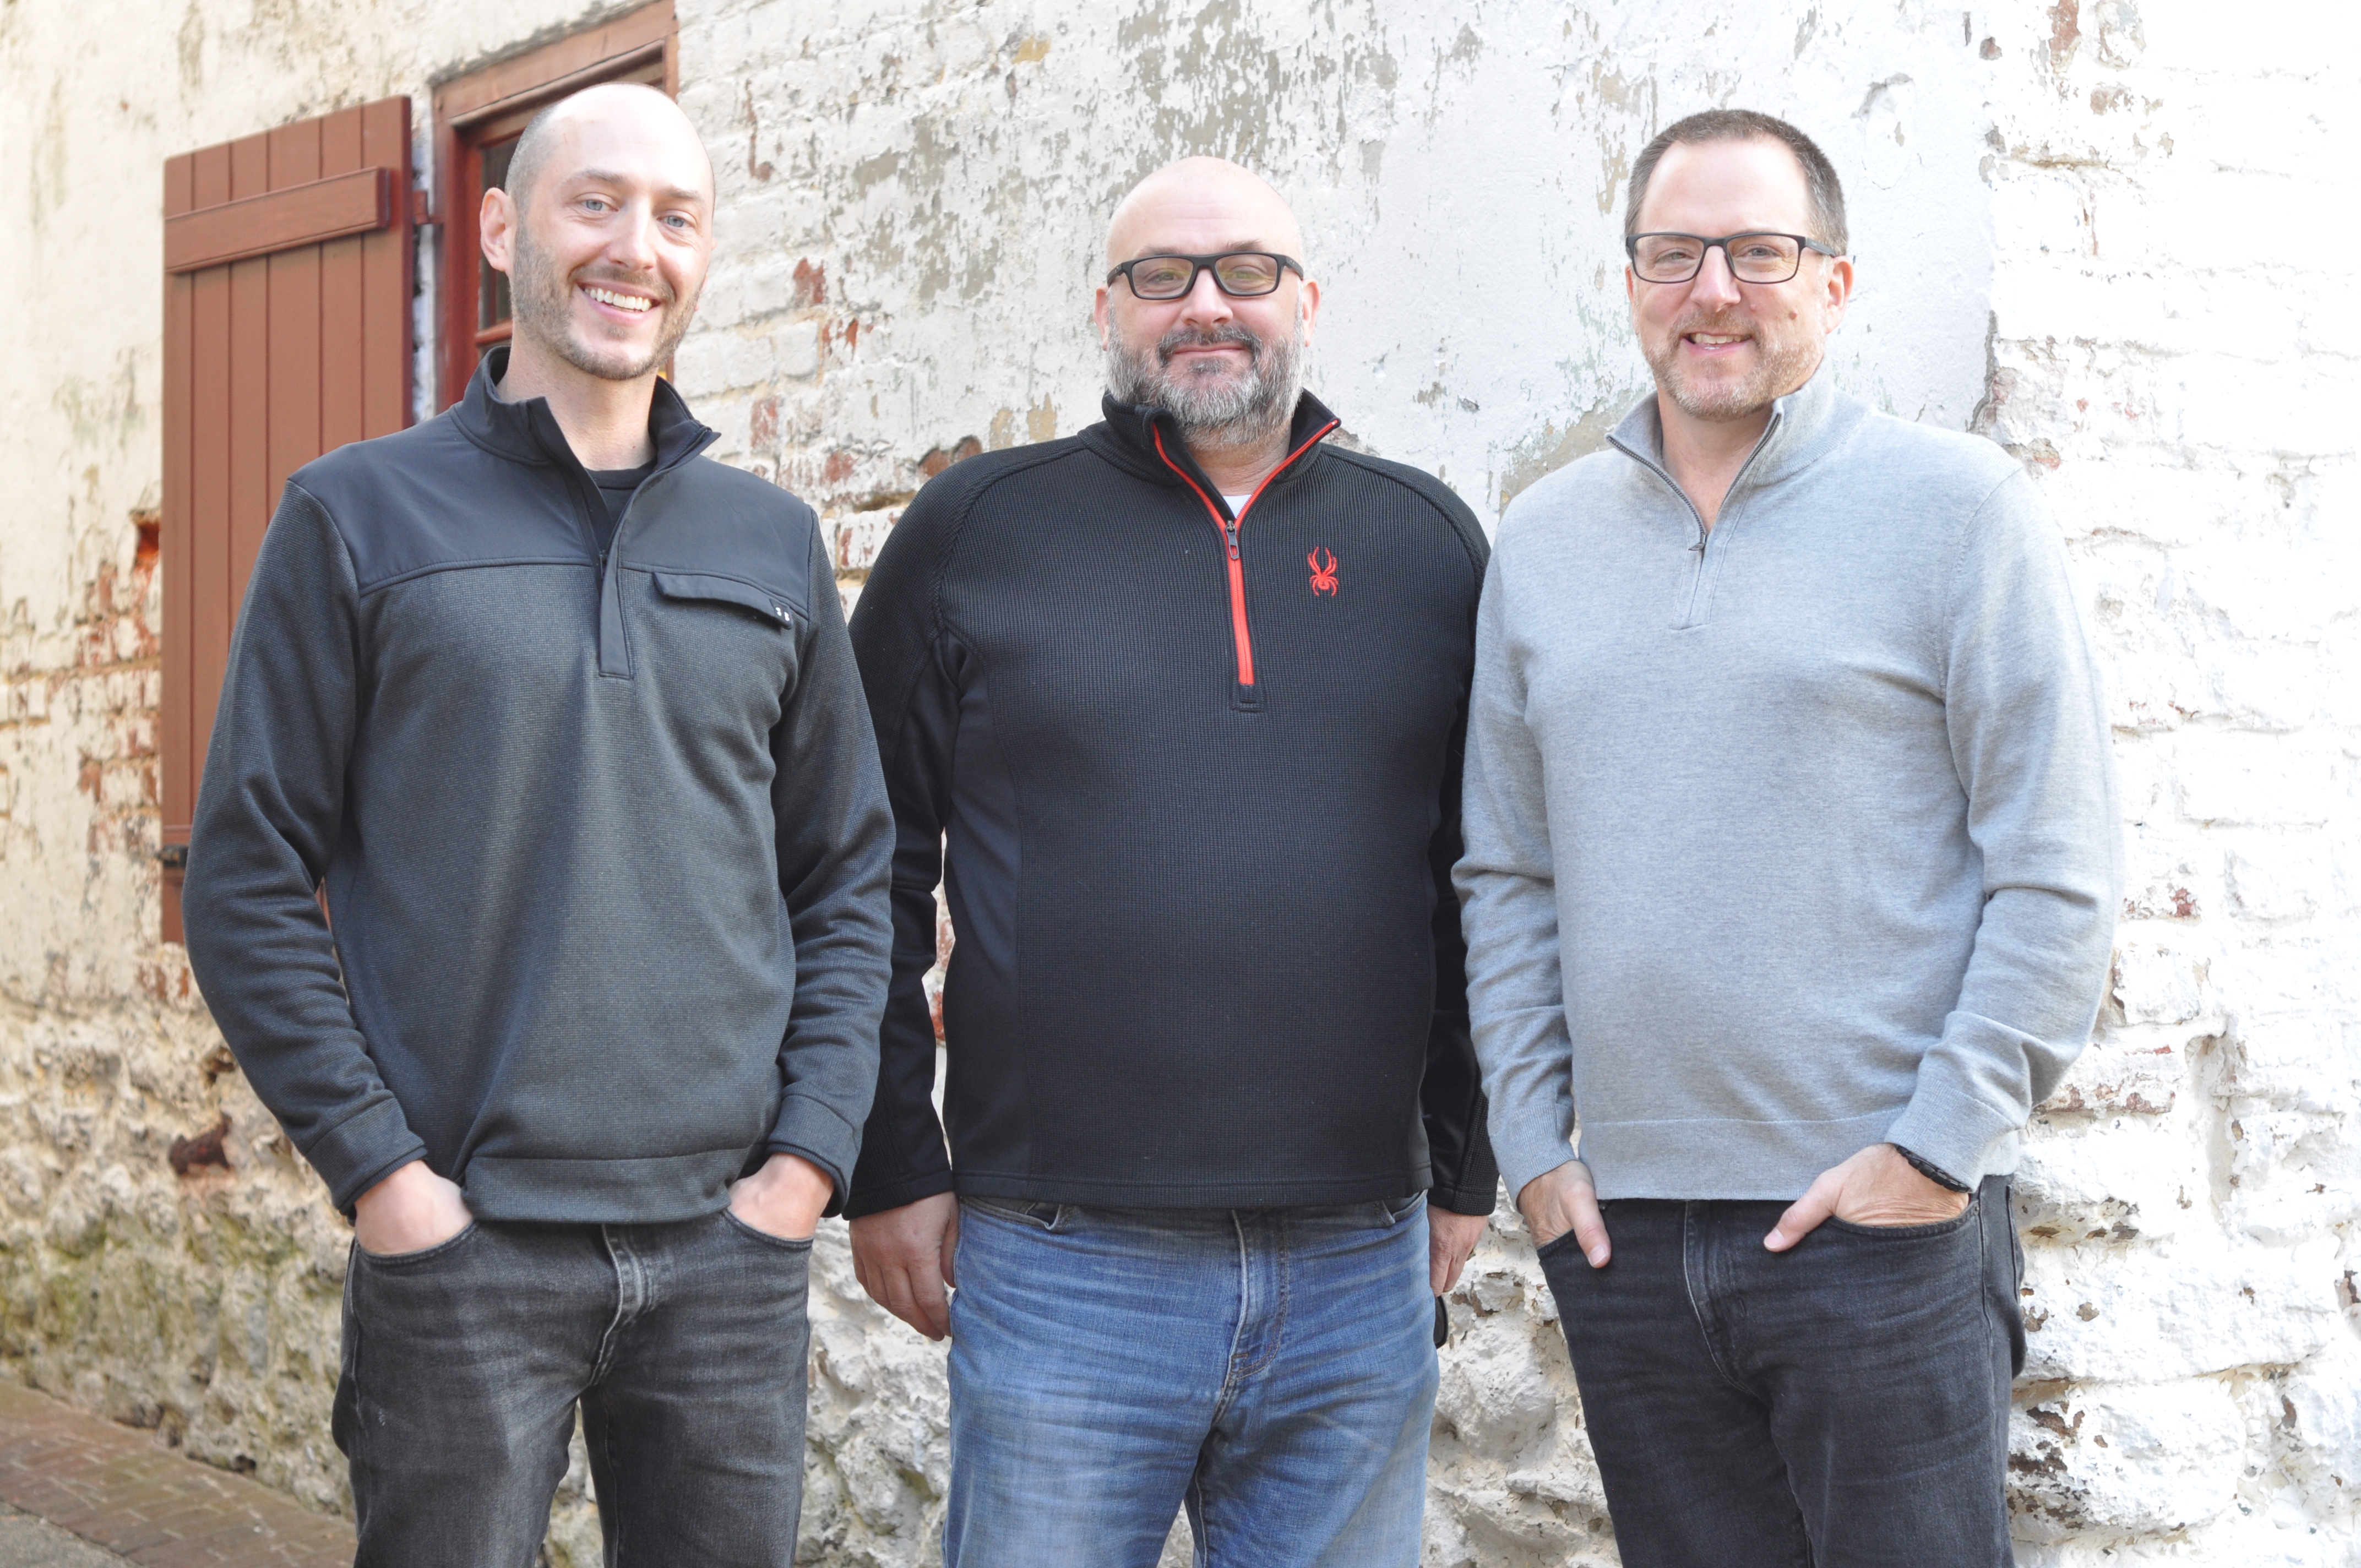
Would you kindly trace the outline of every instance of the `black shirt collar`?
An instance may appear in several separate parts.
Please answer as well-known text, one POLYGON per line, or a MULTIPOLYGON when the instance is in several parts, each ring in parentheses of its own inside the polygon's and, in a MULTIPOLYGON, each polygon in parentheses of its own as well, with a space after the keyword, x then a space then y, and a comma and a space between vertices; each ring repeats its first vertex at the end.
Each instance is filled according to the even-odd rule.
MULTIPOLYGON (((1190 454, 1179 422, 1170 411, 1157 407, 1125 403, 1105 393, 1101 401, 1108 447, 1126 460, 1126 466, 1162 483, 1179 485, 1182 479, 1159 456, 1156 437, 1161 433, 1163 450, 1186 474, 1210 493, 1214 488, 1190 454)), ((1312 393, 1303 390, 1299 396, 1290 423, 1288 448, 1290 454, 1338 422, 1334 415, 1312 393)), ((1307 453, 1277 476, 1283 480, 1314 454, 1307 453)))
MULTIPOLYGON (((581 467, 544 398, 505 402, 492 389, 506 372, 510 350, 504 344, 490 350, 479 363, 453 414, 464 433, 484 449, 520 463, 581 467)), ((718 438, 719 433, 697 421, 668 380, 658 378, 652 398, 649 429, 655 451, 652 473, 663 473, 696 455, 718 438)))

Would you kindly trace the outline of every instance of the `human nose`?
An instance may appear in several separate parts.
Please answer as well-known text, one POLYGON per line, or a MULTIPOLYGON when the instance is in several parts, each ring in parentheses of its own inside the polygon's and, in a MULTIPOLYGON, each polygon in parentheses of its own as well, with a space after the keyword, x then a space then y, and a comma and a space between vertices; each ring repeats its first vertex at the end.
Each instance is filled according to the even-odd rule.
POLYGON ((655 242, 656 216, 651 205, 633 203, 625 207, 620 221, 613 226, 607 249, 608 259, 632 271, 649 271, 654 269, 658 253, 655 242))
POLYGON ((1234 313, 1229 296, 1221 290, 1211 268, 1201 268, 1183 301, 1180 320, 1193 323, 1218 323, 1229 319, 1234 313))
POLYGON ((1691 283, 1691 300, 1699 303, 1724 306, 1736 303, 1742 298, 1730 266, 1726 246, 1715 245, 1707 247, 1697 274, 1691 283))

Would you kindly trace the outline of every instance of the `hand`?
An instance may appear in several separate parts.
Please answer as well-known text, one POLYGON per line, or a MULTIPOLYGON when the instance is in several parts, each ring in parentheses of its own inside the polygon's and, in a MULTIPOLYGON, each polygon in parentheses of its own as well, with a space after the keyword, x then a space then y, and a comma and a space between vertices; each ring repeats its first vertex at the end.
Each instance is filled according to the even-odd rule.
POLYGON ((1432 1293, 1439 1297, 1448 1292, 1455 1284, 1464 1266, 1479 1242, 1488 1223, 1488 1216, 1470 1216, 1434 1208, 1430 1198, 1427 1213, 1430 1234, 1430 1278, 1432 1293))
POLYGON ((954 1261, 959 1234, 959 1205, 955 1196, 945 1192, 852 1221, 850 1229, 856 1277, 870 1296, 888 1311, 929 1339, 941 1340, 950 1334, 948 1288, 956 1288, 954 1261))
POLYGON ((1938 1223, 1956 1217, 1966 1208, 1971 1195, 1944 1188, 1918 1173, 1890 1143, 1874 1144, 1822 1173, 1801 1198, 1785 1211, 1763 1242, 1771 1252, 1788 1251, 1830 1215, 1853 1224, 1898 1226, 1938 1223))
POLYGON ((774 1152, 758 1170, 730 1185, 729 1212, 750 1228, 775 1237, 795 1240, 810 1239, 835 1190, 832 1179, 810 1161, 790 1153, 774 1152))
POLYGON ((1574 1158, 1529 1181, 1518 1195, 1518 1206, 1537 1247, 1545 1246, 1571 1229, 1587 1260, 1595 1268, 1604 1266, 1611 1258, 1611 1247, 1590 1172, 1582 1161, 1574 1158))
POLYGON ((458 1186, 434 1172, 423 1161, 412 1161, 398 1168, 362 1194, 356 1201, 355 1219, 356 1240, 363 1251, 377 1256, 390 1256, 428 1250, 456 1236, 474 1222, 458 1186))

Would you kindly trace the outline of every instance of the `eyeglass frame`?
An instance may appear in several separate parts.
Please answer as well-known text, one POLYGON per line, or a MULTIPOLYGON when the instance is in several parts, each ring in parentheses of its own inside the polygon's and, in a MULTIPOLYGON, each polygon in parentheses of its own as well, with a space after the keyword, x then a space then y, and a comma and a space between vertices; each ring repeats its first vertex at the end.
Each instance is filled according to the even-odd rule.
POLYGON ((1228 298, 1252 299, 1266 298, 1277 292, 1288 269, 1293 269, 1300 280, 1307 277, 1301 261, 1281 253, 1251 249, 1238 249, 1206 255, 1190 255, 1180 253, 1158 253, 1135 258, 1114 267, 1106 275, 1105 283, 1110 287, 1121 277, 1135 298, 1145 303, 1171 303, 1190 297, 1202 275, 1212 272, 1218 291, 1228 298), (1267 257, 1279 264, 1272 288, 1258 293, 1240 293, 1228 288, 1213 266, 1221 259, 1243 256, 1267 257), (1130 275, 1133 268, 1149 261, 1177 259, 1190 262, 1192 269, 1187 283, 1179 292, 1168 296, 1149 297, 1140 295, 1130 275))
POLYGON ((1779 286, 1799 276, 1804 253, 1808 250, 1836 260, 1844 254, 1805 235, 1774 231, 1758 230, 1735 233, 1716 238, 1676 231, 1650 231, 1625 236, 1626 256, 1637 281, 1671 286, 1691 282, 1702 272, 1707 253, 1718 247, 1723 250, 1726 264, 1734 281, 1760 286, 1779 286), (1728 248, 1732 241, 1754 237, 1783 237, 1797 242, 1795 270, 1779 280, 1751 280, 1740 276, 1728 248), (1697 269, 1680 279, 1652 279, 1637 270, 1637 247, 1640 240, 1652 237, 1676 237, 1697 241, 1700 247, 1697 269))

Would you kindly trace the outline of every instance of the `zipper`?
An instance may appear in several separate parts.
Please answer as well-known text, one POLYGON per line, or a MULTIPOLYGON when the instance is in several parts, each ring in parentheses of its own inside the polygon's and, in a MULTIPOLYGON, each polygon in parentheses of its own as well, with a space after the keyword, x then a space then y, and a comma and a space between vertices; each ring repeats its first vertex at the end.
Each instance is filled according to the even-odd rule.
POLYGON ((1699 601, 1708 578, 1707 569, 1711 537, 1716 531, 1726 527, 1730 518, 1730 499, 1735 496, 1756 461, 1768 447, 1784 421, 1784 413, 1776 411, 1725 492, 1724 506, 1713 529, 1707 527, 1701 512, 1666 469, 1640 450, 1610 435, 1610 444, 1656 476, 1690 513, 1697 530, 1697 542, 1686 549, 1696 557, 1686 603, 1676 630, 1698 626, 1699 601))
POLYGON ((1271 482, 1306 451, 1337 427, 1339 421, 1331 420, 1287 455, 1256 488, 1235 517, 1229 517, 1203 488, 1168 455, 1159 430, 1150 429, 1159 457, 1196 493, 1224 542, 1238 685, 1251 689, 1257 686, 1252 641, 1247 618, 1240 537, 1244 518, 1271 482))

